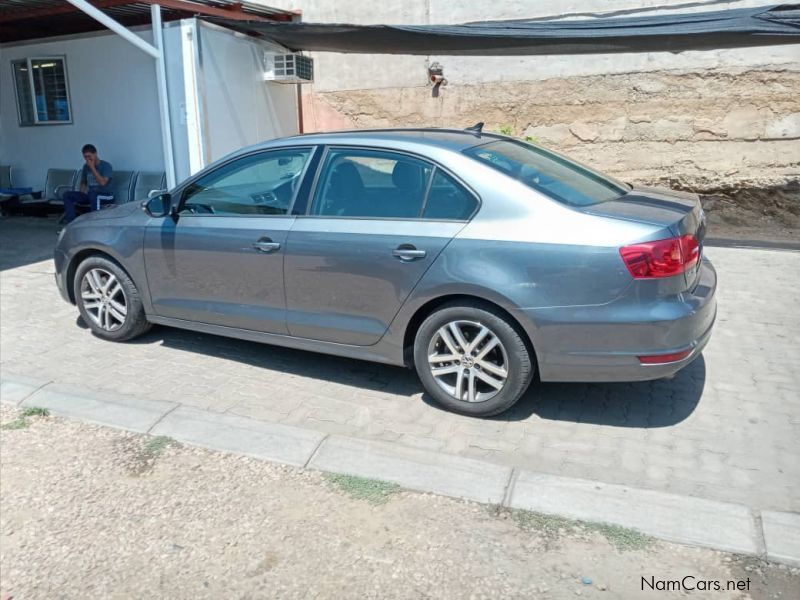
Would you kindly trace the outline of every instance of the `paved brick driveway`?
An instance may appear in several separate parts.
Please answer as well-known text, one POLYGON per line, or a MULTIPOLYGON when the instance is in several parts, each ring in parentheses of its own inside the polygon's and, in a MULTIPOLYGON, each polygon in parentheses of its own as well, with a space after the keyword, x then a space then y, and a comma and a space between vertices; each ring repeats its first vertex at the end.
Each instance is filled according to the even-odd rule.
POLYGON ((0 280, 0 368, 4 374, 25 375, 121 394, 176 401, 188 405, 265 420, 470 456, 540 471, 749 504, 758 508, 800 511, 800 253, 773 251, 710 248, 706 251, 720 273, 718 325, 703 356, 671 380, 631 384, 535 384, 512 413, 493 420, 479 420, 448 414, 426 403, 414 374, 406 370, 159 327, 137 342, 115 345, 94 338, 78 319, 77 310, 61 301, 54 284, 52 262, 47 259, 55 238, 53 221, 15 218, 1 221, 0 280))

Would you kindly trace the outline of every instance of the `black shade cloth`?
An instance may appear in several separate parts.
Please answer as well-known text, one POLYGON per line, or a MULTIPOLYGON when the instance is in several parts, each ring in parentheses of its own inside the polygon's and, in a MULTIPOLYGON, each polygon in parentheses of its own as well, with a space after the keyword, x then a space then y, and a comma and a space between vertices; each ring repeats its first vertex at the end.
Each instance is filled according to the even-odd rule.
POLYGON ((779 5, 708 12, 630 17, 611 17, 575 20, 559 19, 545 19, 490 21, 453 25, 362 25, 298 23, 275 23, 214 19, 230 28, 270 39, 292 50, 301 50, 380 54, 493 55, 582 54, 604 53, 702 50, 800 43, 800 4, 779 5))

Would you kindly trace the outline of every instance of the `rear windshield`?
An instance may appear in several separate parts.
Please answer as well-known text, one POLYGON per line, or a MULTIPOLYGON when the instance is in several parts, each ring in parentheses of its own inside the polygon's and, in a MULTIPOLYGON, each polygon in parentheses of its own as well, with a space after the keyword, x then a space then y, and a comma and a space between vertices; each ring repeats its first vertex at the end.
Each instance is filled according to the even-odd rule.
POLYGON ((629 190, 625 184, 598 173, 554 153, 532 145, 511 140, 500 140, 469 148, 464 153, 563 203, 575 206, 587 206, 619 198, 629 190))

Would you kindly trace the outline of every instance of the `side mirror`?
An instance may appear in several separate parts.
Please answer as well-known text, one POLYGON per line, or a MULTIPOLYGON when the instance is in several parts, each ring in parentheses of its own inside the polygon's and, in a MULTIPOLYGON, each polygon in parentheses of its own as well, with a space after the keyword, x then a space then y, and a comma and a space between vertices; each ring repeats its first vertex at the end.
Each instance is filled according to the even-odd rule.
POLYGON ((153 189, 155 190, 150 190, 148 194, 148 199, 158 196, 166 192, 168 190, 162 189, 153 189))
POLYGON ((143 203, 143 209, 150 217, 163 217, 171 214, 171 209, 172 205, 170 193, 162 193, 152 197, 143 203))

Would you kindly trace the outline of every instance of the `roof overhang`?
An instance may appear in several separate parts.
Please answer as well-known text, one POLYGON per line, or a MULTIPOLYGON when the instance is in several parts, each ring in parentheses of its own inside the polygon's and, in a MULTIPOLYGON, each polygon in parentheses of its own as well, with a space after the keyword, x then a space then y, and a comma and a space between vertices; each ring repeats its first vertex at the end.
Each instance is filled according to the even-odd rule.
MULTIPOLYGON (((122 25, 129 27, 150 24, 151 20, 150 5, 161 5, 163 21, 170 21, 193 17, 221 18, 231 22, 248 21, 257 23, 276 22, 291 22, 299 20, 300 11, 289 11, 272 8, 259 4, 233 0, 90 0, 91 4, 122 25)), ((0 41, 5 43, 103 30, 103 25, 65 0, 4 0, 0 6, 0 41)))

